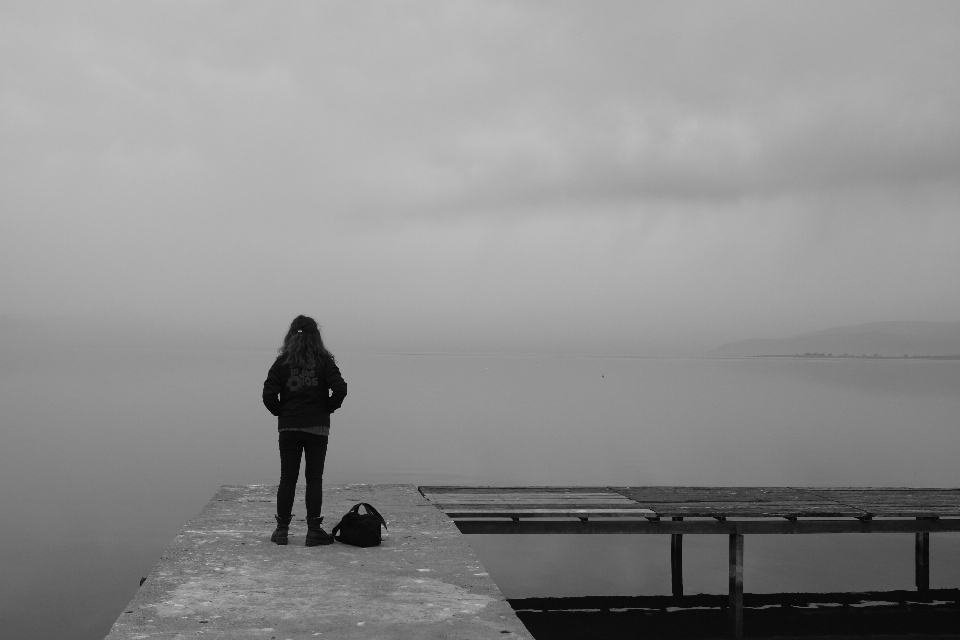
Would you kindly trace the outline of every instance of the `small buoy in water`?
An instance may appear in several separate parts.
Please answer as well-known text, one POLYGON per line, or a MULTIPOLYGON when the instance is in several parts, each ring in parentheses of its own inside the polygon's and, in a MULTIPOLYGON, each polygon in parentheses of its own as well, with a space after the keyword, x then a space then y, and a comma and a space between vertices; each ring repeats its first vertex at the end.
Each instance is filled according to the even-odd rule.
POLYGON ((388 532, 384 531, 382 531, 380 535, 381 541, 385 541, 387 540, 389 535, 388 532))

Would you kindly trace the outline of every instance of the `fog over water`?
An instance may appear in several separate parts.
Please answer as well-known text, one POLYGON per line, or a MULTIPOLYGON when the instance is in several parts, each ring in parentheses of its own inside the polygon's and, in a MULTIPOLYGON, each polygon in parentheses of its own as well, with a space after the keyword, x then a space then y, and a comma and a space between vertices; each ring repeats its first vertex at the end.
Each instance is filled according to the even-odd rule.
MULTIPOLYGON (((485 484, 888 486, 960 486, 956 455, 960 448, 960 366, 957 362, 740 359, 369 355, 345 352, 338 358, 351 393, 334 418, 325 481, 485 484)), ((277 483, 276 423, 260 402, 261 385, 273 356, 271 352, 121 351, 5 352, 0 377, 0 420, 5 434, 0 456, 0 628, 17 636, 101 638, 185 521, 197 513, 221 484, 277 483)), ((469 541, 507 597, 669 593, 669 538, 658 536, 470 537, 469 541)), ((913 536, 754 536, 747 542, 746 589, 750 591, 911 589, 913 536)), ((685 549, 687 591, 723 593, 726 588, 726 540, 691 535, 685 549)), ((960 540, 956 535, 933 535, 931 586, 959 586, 960 540)))
POLYGON ((784 337, 834 326, 884 320, 958 321, 960 173, 960 7, 956 2, 694 2, 681 5, 610 1, 593 4, 525 2, 290 3, 281 8, 250 2, 170 2, 4 2, 0 12, 0 216, 0 314, 145 325, 233 340, 236 348, 271 348, 279 330, 299 312, 315 313, 343 349, 366 351, 543 352, 625 354, 697 354, 733 340, 784 337))
MULTIPOLYGON (((289 2, 150 0, 134 3, 7 0, 0 5, 0 436, 0 633, 99 638, 180 527, 224 483, 276 482, 275 426, 259 402, 260 385, 286 325, 300 312, 317 318, 350 383, 350 395, 334 422, 328 469, 330 482, 958 485, 957 363, 693 359, 732 341, 781 338, 843 325, 896 320, 960 321, 960 73, 960 3, 947 1, 645 2, 289 2)), ((473 541, 507 595, 664 591, 667 572, 659 541, 620 538, 591 541, 473 541)), ((909 587, 910 540, 893 536, 815 554, 799 540, 788 550, 748 541, 747 589, 909 587)), ((705 574, 688 578, 692 589, 722 590, 723 552, 698 539, 686 551, 705 574)), ((932 582, 946 585, 958 563, 955 539, 935 537, 932 582)))

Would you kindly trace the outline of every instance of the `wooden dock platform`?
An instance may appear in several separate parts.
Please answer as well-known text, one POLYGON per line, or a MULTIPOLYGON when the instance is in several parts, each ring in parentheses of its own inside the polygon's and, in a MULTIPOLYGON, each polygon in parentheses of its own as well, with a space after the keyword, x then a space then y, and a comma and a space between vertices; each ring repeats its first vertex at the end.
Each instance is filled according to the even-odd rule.
POLYGON ((743 637, 743 539, 748 534, 866 533, 915 533, 916 586, 919 592, 929 591, 929 532, 960 532, 960 489, 732 487, 499 487, 355 485, 325 487, 324 506, 328 531, 353 504, 366 501, 378 507, 390 524, 389 538, 379 547, 361 549, 341 544, 304 548, 303 495, 298 493, 289 546, 276 546, 268 540, 273 527, 274 486, 223 486, 201 513, 186 525, 114 625, 106 640, 137 640, 190 637, 287 639, 302 638, 532 638, 460 534, 670 534, 673 597, 683 597, 682 536, 686 534, 721 534, 729 536, 730 581, 727 603, 732 636, 743 637))
POLYGON ((358 548, 339 543, 327 546, 305 547, 303 490, 297 494, 289 546, 271 544, 276 486, 223 486, 197 517, 187 523, 110 630, 107 640, 141 640, 161 638, 260 638, 268 640, 337 638, 425 639, 460 638, 473 640, 532 639, 455 526, 411 485, 362 485, 324 487, 325 524, 328 532, 356 502, 369 502, 389 521, 389 538, 378 547, 358 548))
POLYGON ((422 486, 419 491, 455 522, 461 532, 469 534, 671 534, 671 559, 673 596, 682 596, 682 536, 686 534, 720 534, 729 536, 729 584, 728 607, 732 636, 743 638, 743 568, 744 536, 748 534, 915 533, 915 580, 918 591, 929 590, 929 532, 960 532, 960 488, 706 487, 500 487, 422 486))

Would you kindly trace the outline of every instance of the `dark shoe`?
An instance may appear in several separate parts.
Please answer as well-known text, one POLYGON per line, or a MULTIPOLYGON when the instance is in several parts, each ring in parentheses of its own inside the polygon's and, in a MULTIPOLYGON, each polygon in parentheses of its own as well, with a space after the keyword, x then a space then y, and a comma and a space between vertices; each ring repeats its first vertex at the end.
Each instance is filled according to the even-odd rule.
POLYGON ((275 516, 277 526, 271 537, 271 541, 279 545, 288 545, 288 529, 291 521, 291 517, 281 518, 279 516, 275 516))
POLYGON ((308 531, 306 537, 305 546, 312 547, 310 546, 327 545, 334 543, 334 536, 326 532, 321 526, 323 520, 323 516, 312 518, 307 518, 308 531))

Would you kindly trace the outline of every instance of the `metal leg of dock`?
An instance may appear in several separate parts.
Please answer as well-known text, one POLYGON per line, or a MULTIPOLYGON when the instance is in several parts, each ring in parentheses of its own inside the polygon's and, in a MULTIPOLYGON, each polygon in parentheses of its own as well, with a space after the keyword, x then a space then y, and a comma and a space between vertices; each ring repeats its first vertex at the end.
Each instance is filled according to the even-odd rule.
POLYGON ((739 640, 743 638, 743 563, 744 535, 735 533, 729 535, 729 603, 728 610, 733 638, 739 640))
MULTIPOLYGON (((683 595, 682 560, 682 544, 683 534, 671 534, 671 561, 672 583, 672 592, 673 596, 678 597, 683 595)), ((672 521, 682 521, 684 517, 673 517, 672 521)))
POLYGON ((929 588, 929 532, 917 532, 915 535, 915 582, 917 590, 921 592, 926 592, 929 588))

